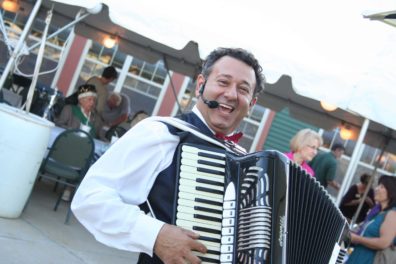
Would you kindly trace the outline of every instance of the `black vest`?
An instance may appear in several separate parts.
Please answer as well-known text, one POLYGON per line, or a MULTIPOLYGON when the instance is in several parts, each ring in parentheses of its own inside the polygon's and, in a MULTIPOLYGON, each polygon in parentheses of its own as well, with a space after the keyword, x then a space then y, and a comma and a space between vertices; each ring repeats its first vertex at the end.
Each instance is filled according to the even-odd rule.
MULTIPOLYGON (((166 223, 171 224, 172 218, 175 213, 174 210, 174 203, 176 192, 176 181, 177 169, 178 147, 173 158, 173 160, 169 167, 159 173, 149 194, 148 199, 152 208, 156 218, 166 223)), ((170 133, 179 136, 180 140, 179 145, 183 143, 188 143, 214 147, 219 147, 197 137, 189 132, 183 131, 167 124, 170 133)), ((198 128, 200 132, 210 137, 213 137, 213 133, 208 128, 200 119, 197 115, 192 112, 191 113, 183 114, 177 117, 198 128)), ((141 253, 139 257, 138 263, 148 263, 152 264, 163 263, 157 256, 151 257, 146 254, 141 253)), ((146 204, 141 205, 141 209, 148 213, 148 211, 146 204)))

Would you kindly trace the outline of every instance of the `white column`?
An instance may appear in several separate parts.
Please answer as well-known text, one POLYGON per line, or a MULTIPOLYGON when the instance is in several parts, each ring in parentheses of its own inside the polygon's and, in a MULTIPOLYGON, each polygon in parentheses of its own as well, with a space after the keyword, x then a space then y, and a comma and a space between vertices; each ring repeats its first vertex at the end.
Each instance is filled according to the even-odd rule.
POLYGON ((130 66, 132 62, 133 57, 129 55, 127 55, 120 73, 115 86, 114 92, 121 92, 123 86, 125 82, 127 75, 129 71, 130 66))
POLYGON ((156 116, 158 113, 161 105, 165 96, 165 94, 170 83, 170 78, 172 78, 173 72, 168 70, 170 72, 168 73, 163 85, 162 86, 161 93, 160 93, 155 106, 152 113, 152 116, 156 116))
POLYGON ((262 118, 261 119, 258 129, 251 146, 249 152, 253 152, 256 151, 258 142, 261 136, 262 132, 263 129, 269 117, 270 111, 269 109, 266 109, 262 118))
POLYGON ((340 189, 337 196, 336 203, 338 205, 340 205, 342 197, 346 192, 350 185, 354 175, 356 171, 357 166, 362 154, 363 148, 363 140, 367 132, 367 131, 369 124, 369 120, 365 119, 359 134, 358 141, 357 139, 356 144, 352 155, 343 181, 340 189))

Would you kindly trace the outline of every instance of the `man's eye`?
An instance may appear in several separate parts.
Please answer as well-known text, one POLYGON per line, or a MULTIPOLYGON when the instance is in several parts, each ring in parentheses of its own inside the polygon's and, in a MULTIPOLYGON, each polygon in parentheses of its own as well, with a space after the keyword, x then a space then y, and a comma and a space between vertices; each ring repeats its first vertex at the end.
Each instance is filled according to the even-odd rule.
POLYGON ((218 80, 218 84, 222 86, 225 86, 229 83, 225 80, 218 80))
POLYGON ((249 87, 240 87, 239 89, 242 93, 247 94, 251 93, 250 92, 250 91, 249 87))

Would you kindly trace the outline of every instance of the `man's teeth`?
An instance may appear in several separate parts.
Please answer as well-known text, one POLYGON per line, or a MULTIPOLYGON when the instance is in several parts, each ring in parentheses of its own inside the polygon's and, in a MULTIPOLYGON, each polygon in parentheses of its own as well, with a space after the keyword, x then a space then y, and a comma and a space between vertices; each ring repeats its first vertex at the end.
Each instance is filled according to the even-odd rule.
POLYGON ((234 110, 233 107, 229 106, 230 105, 220 104, 220 107, 224 110, 228 110, 226 111, 232 112, 234 110))

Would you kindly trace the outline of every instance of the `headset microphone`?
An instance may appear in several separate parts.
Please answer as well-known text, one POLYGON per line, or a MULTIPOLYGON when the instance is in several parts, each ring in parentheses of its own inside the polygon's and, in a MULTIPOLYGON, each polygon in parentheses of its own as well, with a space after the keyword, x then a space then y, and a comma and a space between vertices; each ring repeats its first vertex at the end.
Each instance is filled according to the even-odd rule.
POLYGON ((205 83, 201 85, 199 92, 200 96, 202 100, 208 107, 212 109, 217 108, 219 107, 219 103, 217 101, 213 100, 210 101, 205 99, 203 96, 203 92, 205 87, 206 81, 205 83))

